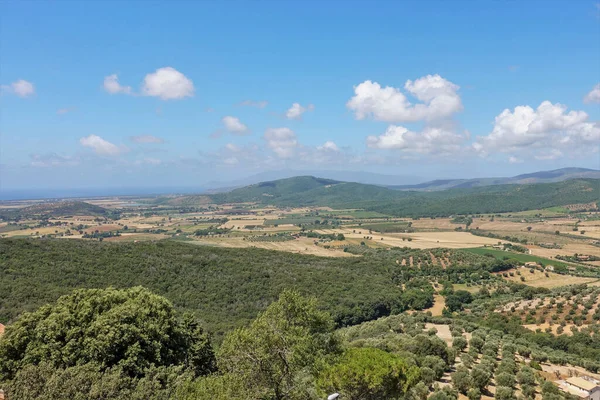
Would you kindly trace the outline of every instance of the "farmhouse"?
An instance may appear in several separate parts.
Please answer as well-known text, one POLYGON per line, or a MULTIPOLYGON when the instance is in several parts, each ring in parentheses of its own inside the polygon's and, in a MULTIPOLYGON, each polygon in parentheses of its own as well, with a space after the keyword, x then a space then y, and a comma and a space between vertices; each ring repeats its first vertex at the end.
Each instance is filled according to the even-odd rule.
POLYGON ((571 377, 564 381, 560 381, 560 388, 564 391, 579 397, 579 398, 593 400, 600 400, 600 382, 590 377, 586 376, 580 377, 571 377))

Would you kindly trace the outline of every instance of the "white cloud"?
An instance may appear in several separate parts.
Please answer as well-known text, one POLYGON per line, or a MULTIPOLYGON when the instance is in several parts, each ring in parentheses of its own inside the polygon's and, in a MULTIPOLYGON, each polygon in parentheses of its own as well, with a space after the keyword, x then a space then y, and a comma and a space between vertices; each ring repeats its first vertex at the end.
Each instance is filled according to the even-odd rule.
POLYGON ((291 107, 287 110, 285 114, 286 118, 291 119, 301 119, 302 116, 305 112, 314 110, 314 105, 312 104, 307 105, 309 106, 304 107, 302 106, 298 103, 293 103, 291 107))
POLYGON ((134 136, 130 137, 130 140, 135 143, 142 144, 148 144, 152 143, 156 144, 160 144, 164 143, 164 139, 151 135, 137 135, 139 136, 134 136))
POLYGON ((113 75, 105 76, 103 84, 104 90, 111 94, 116 94, 120 93, 127 94, 132 94, 132 88, 129 86, 123 86, 119 83, 117 74, 111 74, 113 75))
POLYGON ((236 153, 241 151, 241 148, 238 146, 232 143, 227 143, 225 146, 226 150, 236 153))
POLYGON ((2 85, 0 89, 2 92, 7 93, 14 94, 20 97, 25 98, 31 96, 35 94, 35 89, 34 85, 30 82, 22 79, 20 79, 8 85, 2 85))
POLYGON ((239 161, 237 157, 228 157, 224 159, 223 158, 223 163, 227 165, 236 165, 240 162, 239 161))
POLYGON ((47 154, 35 154, 31 155, 31 161, 30 165, 34 167, 40 167, 45 168, 49 167, 66 166, 74 166, 79 164, 79 160, 73 157, 68 156, 64 156, 54 153, 49 153, 47 154))
POLYGON ((544 100, 536 110, 529 106, 517 106, 513 111, 506 109, 496 117, 494 127, 491 133, 486 136, 480 136, 473 145, 473 149, 484 156, 497 152, 508 152, 523 151, 530 152, 547 149, 555 149, 561 147, 589 150, 597 147, 600 142, 600 125, 596 122, 588 122, 588 115, 582 111, 573 111, 567 112, 567 107, 560 104, 554 104, 544 100))
POLYGON ((119 147, 114 144, 109 142, 98 136, 93 134, 86 137, 80 138, 80 143, 82 146, 91 148, 97 155, 102 155, 115 156, 128 150, 125 148, 119 147))
POLYGON ((552 149, 550 150, 536 155, 533 157, 537 160, 545 161, 549 161, 557 159, 563 156, 563 154, 560 150, 556 149, 552 149))
POLYGON ((459 86, 437 75, 428 75, 413 81, 407 80, 403 89, 422 102, 414 105, 406 97, 398 88, 390 87, 382 87, 379 83, 368 80, 354 87, 355 96, 348 101, 346 107, 355 112, 355 117, 360 120, 370 117, 376 120, 391 122, 412 122, 422 120, 436 120, 447 118, 463 109, 460 97, 457 93, 459 86))
POLYGON ((326 141, 323 145, 319 146, 317 146, 317 150, 321 151, 325 151, 336 152, 340 151, 339 147, 332 141, 326 141))
POLYGON ((268 148, 269 148, 280 158, 289 158, 294 154, 294 150, 298 145, 296 134, 290 129, 286 127, 280 128, 270 128, 265 131, 263 138, 266 142, 268 148))
POLYGON ((144 79, 142 90, 143 95, 147 96, 158 97, 163 100, 180 99, 193 96, 195 91, 193 82, 182 73, 171 67, 158 68, 154 73, 147 74, 144 79))
POLYGON ((587 103, 600 103, 600 83, 598 83, 584 98, 584 102, 587 103))
POLYGON ((423 131, 419 133, 412 131, 402 126, 391 125, 387 129, 384 134, 377 136, 370 136, 366 139, 368 148, 395 150, 400 150, 412 153, 431 155, 455 155, 460 152, 464 143, 468 138, 468 133, 461 135, 445 129, 432 127, 426 127, 423 131))
POLYGON ((510 156, 508 160, 509 163, 514 164, 522 163, 523 161, 523 160, 519 158, 514 156, 510 156))
POLYGON ((239 118, 232 116, 226 116, 222 118, 222 122, 226 130, 230 133, 240 135, 244 134, 248 132, 248 127, 239 120, 239 118))
POLYGON ((242 106, 254 107, 262 109, 266 107, 268 104, 268 102, 264 100, 258 101, 248 100, 246 100, 240 103, 241 107, 242 106))

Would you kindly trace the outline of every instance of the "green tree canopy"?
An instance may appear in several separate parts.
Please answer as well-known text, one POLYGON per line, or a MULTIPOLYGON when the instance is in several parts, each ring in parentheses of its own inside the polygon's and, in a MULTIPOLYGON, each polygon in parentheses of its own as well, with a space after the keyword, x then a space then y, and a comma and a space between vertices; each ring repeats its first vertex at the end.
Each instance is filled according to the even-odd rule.
POLYGON ((334 324, 329 314, 319 311, 314 298, 304 298, 296 292, 286 290, 280 296, 278 301, 270 305, 249 327, 236 329, 226 336, 219 352, 219 368, 223 373, 241 377, 249 394, 245 398, 273 399, 308 398, 298 392, 303 385, 298 384, 302 376, 313 376, 329 355, 340 353, 339 342, 333 334, 334 324))
POLYGON ((189 316, 183 322, 178 319, 171 303, 167 300, 141 287, 124 290, 107 289, 95 289, 75 290, 73 294, 60 297, 55 304, 43 306, 34 312, 22 314, 20 318, 8 328, 0 340, 0 380, 12 379, 17 372, 26 366, 45 363, 55 368, 65 368, 90 363, 97 365, 101 371, 118 366, 127 376, 141 377, 145 370, 154 366, 184 365, 200 375, 214 370, 215 360, 208 337, 189 316))
POLYGON ((323 371, 318 382, 320 388, 326 393, 339 392, 341 398, 352 400, 398 399, 419 381, 419 368, 414 366, 410 367, 401 357, 375 348, 352 348, 347 350, 339 362, 323 371))

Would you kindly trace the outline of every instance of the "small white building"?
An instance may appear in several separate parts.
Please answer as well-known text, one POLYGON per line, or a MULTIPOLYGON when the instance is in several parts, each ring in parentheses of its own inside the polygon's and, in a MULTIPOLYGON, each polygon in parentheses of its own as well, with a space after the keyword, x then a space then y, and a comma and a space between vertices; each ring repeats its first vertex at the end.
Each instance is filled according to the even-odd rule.
POLYGON ((600 382, 590 377, 583 376, 581 377, 572 377, 565 380, 560 386, 562 390, 577 396, 582 399, 591 400, 600 400, 600 382))

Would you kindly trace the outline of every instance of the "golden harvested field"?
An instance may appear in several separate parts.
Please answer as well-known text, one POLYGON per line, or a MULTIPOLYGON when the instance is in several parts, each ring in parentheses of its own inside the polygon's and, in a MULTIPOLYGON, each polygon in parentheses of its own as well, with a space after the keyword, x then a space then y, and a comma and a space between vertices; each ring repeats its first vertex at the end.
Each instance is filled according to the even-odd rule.
POLYGON ((448 248, 459 248, 480 247, 484 245, 493 245, 498 243, 498 240, 484 237, 476 236, 466 232, 420 232, 401 234, 392 233, 388 234, 370 234, 366 231, 361 231, 357 230, 354 234, 352 229, 344 228, 340 229, 325 229, 319 230, 316 232, 327 234, 334 234, 343 233, 346 238, 359 239, 365 240, 365 235, 374 238, 368 241, 368 243, 378 247, 384 246, 389 247, 406 247, 423 249, 443 247, 448 248), (406 240, 409 238, 413 239, 410 241, 406 240))
POLYGON ((104 232, 115 231, 123 229, 123 227, 115 224, 111 224, 109 225, 98 225, 90 227, 84 230, 85 233, 92 233, 97 231, 100 232, 104 232))
POLYGON ((212 245, 222 247, 228 247, 241 248, 252 247, 275 250, 329 257, 355 257, 355 255, 345 252, 340 249, 331 248, 329 249, 324 248, 322 244, 318 246, 314 244, 314 239, 306 238, 302 238, 281 242, 258 242, 245 240, 241 237, 219 238, 212 237, 199 239, 187 242, 188 243, 200 245, 212 245))
POLYGON ((243 230, 245 226, 252 225, 263 226, 264 222, 263 218, 259 219, 236 219, 227 221, 226 223, 221 225, 220 227, 225 228, 237 229, 239 227, 243 230))
POLYGON ((104 239, 105 241, 118 242, 144 241, 155 240, 159 240, 164 239, 169 237, 168 235, 160 234, 138 233, 122 233, 121 236, 110 237, 104 239))
POLYGON ((25 236, 40 235, 44 235, 55 234, 57 230, 59 233, 64 232, 69 228, 65 227, 42 227, 38 228, 28 229, 11 231, 1 234, 6 237, 25 236))
POLYGON ((547 258, 553 258, 557 255, 565 255, 582 254, 600 256, 600 247, 596 246, 583 242, 576 242, 572 243, 563 244, 561 249, 548 249, 536 246, 527 246, 531 249, 531 254, 547 258))
MULTIPOLYGON (((569 285, 585 283, 597 282, 598 278, 587 278, 556 274, 548 271, 548 277, 546 277, 544 272, 536 270, 532 273, 530 273, 528 268, 519 268, 518 271, 522 274, 517 276, 516 270, 508 270, 506 273, 513 272, 514 276, 505 277, 506 280, 518 283, 522 283, 534 287, 539 287, 552 288, 569 285), (525 281, 521 281, 521 276, 525 278, 525 281)), ((501 275, 503 273, 496 273, 501 275)))

